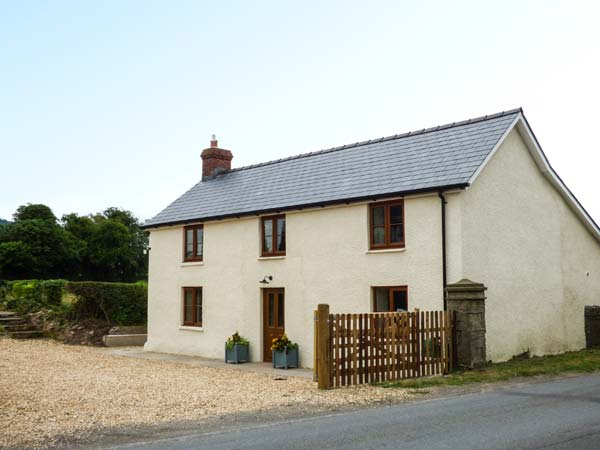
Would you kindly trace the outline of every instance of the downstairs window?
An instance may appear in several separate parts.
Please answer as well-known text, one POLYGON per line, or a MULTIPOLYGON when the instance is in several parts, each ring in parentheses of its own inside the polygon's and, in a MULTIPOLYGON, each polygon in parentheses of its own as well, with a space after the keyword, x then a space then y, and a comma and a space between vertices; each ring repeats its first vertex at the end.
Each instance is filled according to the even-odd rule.
POLYGON ((373 312, 404 312, 408 310, 407 291, 407 286, 399 286, 395 287, 373 287, 373 312))
POLYGON ((202 291, 202 287, 183 287, 183 326, 191 326, 202 327, 202 312, 203 306, 202 291))

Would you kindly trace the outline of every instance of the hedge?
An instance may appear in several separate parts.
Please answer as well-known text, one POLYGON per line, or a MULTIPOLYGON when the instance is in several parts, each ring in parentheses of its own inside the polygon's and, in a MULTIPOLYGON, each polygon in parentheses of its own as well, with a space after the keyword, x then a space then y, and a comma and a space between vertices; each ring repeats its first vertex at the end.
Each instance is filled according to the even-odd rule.
POLYGON ((141 325, 147 322, 147 286, 141 283, 80 282, 69 282, 66 286, 66 290, 77 297, 77 301, 73 303, 72 315, 75 320, 90 318, 104 319, 108 322, 120 325, 141 325))
POLYGON ((66 280, 20 280, 14 281, 3 282, 0 297, 0 302, 5 302, 8 309, 13 309, 22 314, 33 312, 45 307, 55 307, 61 305, 62 296, 64 287, 67 282, 66 280))
POLYGON ((147 284, 143 282, 137 283, 83 282, 71 282, 64 280, 19 280, 17 281, 0 281, 0 303, 4 304, 7 309, 14 310, 21 314, 31 313, 44 309, 50 309, 56 314, 69 320, 100 319, 116 325, 142 325, 146 323, 147 317, 147 284))

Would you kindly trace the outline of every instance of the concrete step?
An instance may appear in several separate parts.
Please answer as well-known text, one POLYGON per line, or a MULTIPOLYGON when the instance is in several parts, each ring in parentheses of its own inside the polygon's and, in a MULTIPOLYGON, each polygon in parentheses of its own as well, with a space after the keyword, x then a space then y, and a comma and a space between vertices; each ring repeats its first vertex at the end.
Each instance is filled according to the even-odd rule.
POLYGON ((0 311, 0 318, 7 317, 11 317, 16 315, 16 313, 12 311, 0 311))
POLYGON ((30 331, 21 331, 9 332, 7 333, 8 337, 15 339, 27 339, 40 338, 44 337, 43 333, 40 331, 32 330, 28 330, 30 331))

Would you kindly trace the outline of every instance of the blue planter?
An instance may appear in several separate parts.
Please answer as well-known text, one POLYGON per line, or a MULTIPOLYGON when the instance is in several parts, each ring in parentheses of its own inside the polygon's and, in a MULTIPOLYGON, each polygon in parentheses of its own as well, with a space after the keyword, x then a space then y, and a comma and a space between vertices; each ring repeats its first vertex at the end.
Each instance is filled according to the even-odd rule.
POLYGON ((280 368, 287 369, 291 367, 294 368, 299 368, 298 348, 282 350, 273 350, 272 352, 273 368, 280 368))
POLYGON ((234 344, 233 348, 228 349, 226 344, 225 346, 225 362, 230 363, 237 364, 245 362, 249 362, 249 345, 239 344, 234 344))

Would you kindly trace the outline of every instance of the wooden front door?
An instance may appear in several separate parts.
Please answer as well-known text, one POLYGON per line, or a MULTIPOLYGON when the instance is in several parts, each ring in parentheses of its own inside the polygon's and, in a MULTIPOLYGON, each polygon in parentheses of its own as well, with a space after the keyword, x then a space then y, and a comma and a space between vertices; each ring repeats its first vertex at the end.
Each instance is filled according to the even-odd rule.
POLYGON ((284 288, 269 288, 263 290, 263 361, 268 362, 272 361, 271 343, 273 339, 284 334, 284 325, 285 309, 284 288))

